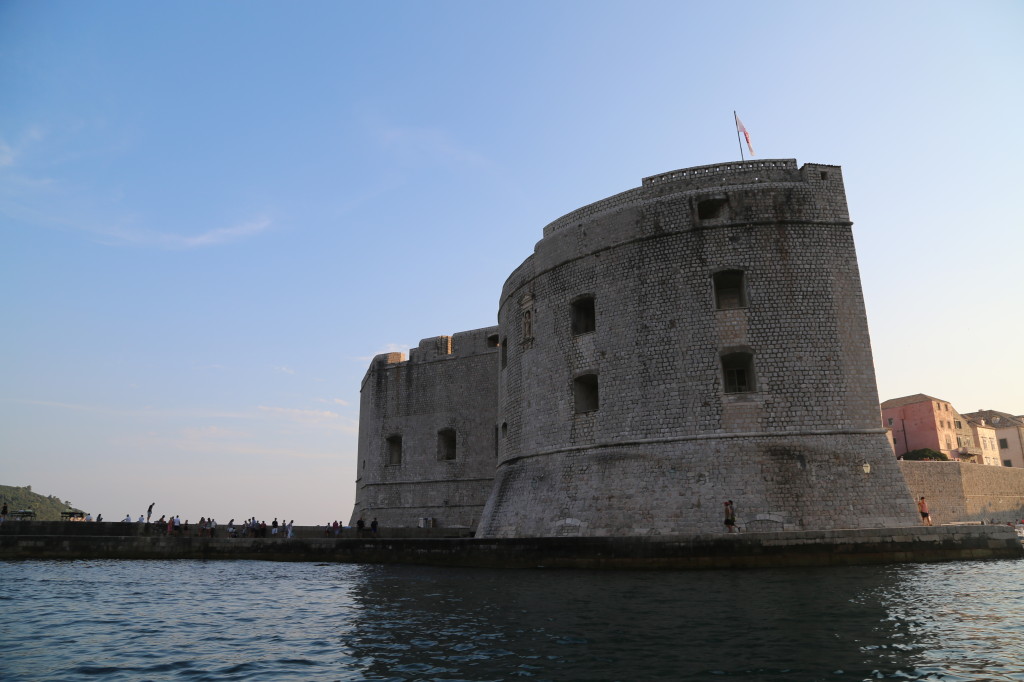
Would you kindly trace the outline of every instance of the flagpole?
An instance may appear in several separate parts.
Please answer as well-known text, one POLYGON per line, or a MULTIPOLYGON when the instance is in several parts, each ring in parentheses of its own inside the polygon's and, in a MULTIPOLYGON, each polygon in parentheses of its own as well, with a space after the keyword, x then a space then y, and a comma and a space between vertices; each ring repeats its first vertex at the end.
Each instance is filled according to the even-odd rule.
POLYGON ((734 109, 734 123, 736 128, 738 144, 741 152, 741 162, 745 160, 743 152, 743 145, 740 136, 738 117, 736 112, 734 109))

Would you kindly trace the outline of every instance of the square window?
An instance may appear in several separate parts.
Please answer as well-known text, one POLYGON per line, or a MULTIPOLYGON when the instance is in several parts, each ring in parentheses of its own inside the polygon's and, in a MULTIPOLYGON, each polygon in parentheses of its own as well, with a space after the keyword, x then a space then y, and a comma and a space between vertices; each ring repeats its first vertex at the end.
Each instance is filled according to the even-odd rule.
POLYGON ((396 466, 402 464, 402 437, 399 435, 394 435, 387 438, 386 445, 386 461, 387 465, 396 466))
POLYGON ((575 300, 571 305, 571 317, 572 333, 578 335, 595 331, 596 327, 596 317, 595 306, 593 297, 585 297, 575 300))
POLYGON ((716 309, 730 309, 746 307, 747 303, 745 293, 745 281, 744 272, 740 270, 726 270, 714 274, 713 279, 716 309))
POLYGON ((438 431, 438 444, 437 449, 438 455, 438 459, 442 461, 451 461, 456 460, 456 454, 457 438, 455 429, 449 428, 445 428, 438 431))
POLYGON ((740 393, 753 392, 755 388, 752 354, 744 352, 738 352, 725 355, 721 357, 725 393, 740 393))
POLYGON ((577 377, 573 381, 572 389, 574 398, 575 412, 580 413, 595 411, 599 408, 598 378, 596 374, 588 374, 577 377))

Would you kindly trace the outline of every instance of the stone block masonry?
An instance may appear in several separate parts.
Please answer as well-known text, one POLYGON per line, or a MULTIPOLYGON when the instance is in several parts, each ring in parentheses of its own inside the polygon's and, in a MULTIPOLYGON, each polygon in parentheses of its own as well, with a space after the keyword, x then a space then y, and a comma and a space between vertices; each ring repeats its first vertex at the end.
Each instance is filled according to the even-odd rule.
POLYGON ((998 467, 969 463, 907 460, 898 462, 914 499, 925 496, 934 523, 998 523, 1017 522, 1024 518, 1024 470, 1012 467, 998 467))
POLYGON ((377 356, 367 374, 362 393, 357 514, 375 513, 397 526, 435 515, 476 526, 479 538, 671 536, 698 535, 721 531, 723 501, 733 499, 741 529, 762 532, 918 526, 917 510, 879 422, 878 400, 857 262, 840 167, 779 159, 695 167, 645 178, 639 186, 572 212, 546 226, 533 254, 507 278, 499 300, 497 327, 471 332, 473 352, 461 352, 444 337, 424 341, 409 357, 377 356), (436 465, 443 428, 465 433, 472 443, 458 469, 436 465), (458 516, 437 503, 461 494, 467 512, 458 516))
POLYGON ((786 160, 769 160, 686 169, 644 179, 642 186, 578 210, 548 225, 532 256, 507 279, 498 307, 503 359, 499 379, 499 460, 493 489, 477 533, 484 537, 669 535, 721 530, 723 500, 734 500, 741 526, 749 530, 801 530, 916 525, 915 507, 878 423, 878 402, 855 251, 840 168, 786 160))
POLYGON ((408 361, 401 352, 375 356, 363 380, 361 391, 357 497, 349 525, 355 525, 360 517, 368 526, 375 517, 381 526, 400 527, 431 525, 472 528, 476 525, 492 485, 495 459, 498 352, 498 329, 493 327, 422 340, 417 348, 411 349, 408 361))
POLYGON ((288 540, 211 538, 63 536, 59 535, 0 535, 0 560, 48 559, 235 560, 365 563, 395 563, 486 568, 693 569, 855 565, 920 561, 980 560, 1022 558, 1024 551, 1013 530, 1004 526, 908 528, 895 535, 887 530, 847 530, 684 537, 548 538, 489 539, 463 538, 296 539, 288 540))

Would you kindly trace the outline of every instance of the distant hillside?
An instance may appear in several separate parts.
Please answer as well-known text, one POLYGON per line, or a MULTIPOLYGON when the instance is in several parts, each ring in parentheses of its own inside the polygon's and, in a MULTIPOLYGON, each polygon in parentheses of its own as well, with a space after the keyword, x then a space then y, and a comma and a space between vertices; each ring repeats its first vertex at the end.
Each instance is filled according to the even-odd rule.
POLYGON ((54 495, 47 496, 32 492, 31 486, 20 487, 0 485, 0 504, 6 503, 10 511, 32 509, 36 514, 36 520, 45 521, 59 521, 61 512, 68 510, 81 511, 71 506, 70 501, 62 501, 54 495))

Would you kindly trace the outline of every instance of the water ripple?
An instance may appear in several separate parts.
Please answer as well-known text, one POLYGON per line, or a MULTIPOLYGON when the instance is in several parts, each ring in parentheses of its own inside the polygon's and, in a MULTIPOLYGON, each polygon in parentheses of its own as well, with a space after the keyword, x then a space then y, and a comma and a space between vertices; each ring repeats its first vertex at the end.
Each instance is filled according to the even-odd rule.
POLYGON ((525 678, 539 680, 698 680, 735 679, 795 682, 806 680, 1019 680, 1024 659, 1024 587, 1017 586, 1018 561, 880 567, 713 572, 611 573, 568 571, 504 571, 256 562, 1 561, 0 679, 16 681, 81 680, 339 680, 479 682, 525 678))

